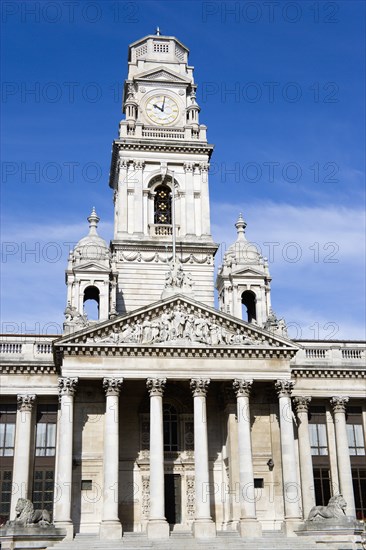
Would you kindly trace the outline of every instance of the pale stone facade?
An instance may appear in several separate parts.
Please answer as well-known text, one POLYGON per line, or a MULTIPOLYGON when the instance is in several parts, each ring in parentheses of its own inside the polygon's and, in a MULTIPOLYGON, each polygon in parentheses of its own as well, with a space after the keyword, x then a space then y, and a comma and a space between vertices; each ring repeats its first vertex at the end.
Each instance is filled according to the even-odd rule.
POLYGON ((272 531, 281 531, 293 538, 315 504, 325 505, 329 497, 341 492, 347 503, 347 515, 363 519, 366 513, 365 444, 366 424, 365 343, 333 341, 296 342, 288 339, 284 319, 278 319, 271 309, 269 265, 245 238, 245 223, 241 215, 236 224, 238 239, 228 250, 218 271, 219 310, 214 308, 213 260, 217 247, 210 234, 208 166, 213 147, 207 143, 205 126, 200 125, 192 67, 188 66, 188 50, 176 38, 153 35, 137 41, 129 47, 129 66, 122 105, 126 116, 113 147, 110 184, 114 190, 115 216, 114 238, 109 247, 97 234, 98 217, 94 209, 88 219, 90 230, 70 254, 66 274, 67 294, 63 337, 2 336, 0 352, 2 368, 1 452, 4 459, 1 471, 2 517, 13 517, 18 497, 29 498, 52 511, 55 525, 64 529, 68 540, 76 534, 92 534, 103 539, 119 539, 130 531, 147 535, 150 540, 167 538, 176 531, 191 532, 196 539, 215 538, 220 530, 238 534, 242 538, 260 538, 272 531), (88 320, 83 309, 86 300, 94 300, 100 309, 98 319, 88 320), (248 315, 242 320, 243 307, 248 315))

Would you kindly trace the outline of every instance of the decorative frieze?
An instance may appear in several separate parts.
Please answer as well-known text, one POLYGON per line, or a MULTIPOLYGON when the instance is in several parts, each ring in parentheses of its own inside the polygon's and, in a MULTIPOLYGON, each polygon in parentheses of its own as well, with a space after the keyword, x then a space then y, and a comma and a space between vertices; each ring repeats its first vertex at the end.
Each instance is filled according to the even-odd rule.
POLYGON ((333 396, 330 400, 330 402, 332 406, 335 413, 345 413, 346 411, 346 406, 349 400, 349 396, 333 396))
POLYGON ((281 379, 283 380, 278 380, 275 384, 275 388, 279 397, 291 397, 291 393, 294 387, 295 383, 295 382, 291 380, 287 380, 281 379))
POLYGON ((311 397, 305 396, 295 396, 293 400, 297 414, 303 413, 307 413, 308 412, 308 408, 311 401, 311 397))
POLYGON ((238 397, 249 397, 250 395, 251 390, 253 382, 253 380, 237 379, 236 378, 233 382, 233 387, 237 398, 238 397))
POLYGON ((33 407, 33 405, 36 399, 36 395, 34 394, 18 394, 17 397, 17 402, 18 410, 22 412, 31 411, 33 407))
POLYGON ((103 381, 103 388, 105 391, 106 395, 113 395, 118 396, 120 392, 122 384, 123 384, 123 378, 104 378, 103 381))
POLYGON ((210 379, 206 379, 198 378, 196 379, 192 379, 190 382, 190 387, 192 391, 194 397, 199 396, 206 396, 210 382, 210 379))
POLYGON ((142 502, 141 506, 142 508, 142 516, 145 520, 149 518, 150 510, 150 476, 146 475, 142 475, 142 502))
POLYGON ((164 391, 166 383, 166 379, 164 378, 148 378, 146 384, 147 388, 149 392, 150 396, 163 396, 164 391))
POLYGON ((186 478, 186 504, 187 516, 188 520, 194 520, 195 516, 195 480, 193 475, 187 475, 186 478))
POLYGON ((237 328, 235 332, 230 332, 220 324, 211 321, 207 316, 188 311, 184 306, 178 304, 173 307, 164 310, 160 317, 146 316, 143 321, 129 321, 121 327, 120 331, 116 331, 115 327, 105 336, 94 336, 92 342, 121 343, 152 344, 169 342, 182 344, 189 343, 201 343, 212 346, 225 345, 253 346, 260 344, 248 334, 244 328, 237 328))
POLYGON ((69 377, 65 378, 59 378, 58 381, 58 389, 60 399, 63 395, 71 396, 74 396, 78 382, 78 378, 72 378, 69 377))

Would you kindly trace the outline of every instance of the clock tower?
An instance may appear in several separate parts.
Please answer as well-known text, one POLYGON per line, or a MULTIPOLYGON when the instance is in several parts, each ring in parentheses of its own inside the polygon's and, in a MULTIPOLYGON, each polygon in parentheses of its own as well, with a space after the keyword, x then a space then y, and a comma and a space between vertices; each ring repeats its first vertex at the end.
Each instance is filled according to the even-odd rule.
POLYGON ((129 45, 128 62, 128 75, 124 85, 122 109, 125 117, 119 124, 119 136, 113 143, 110 184, 114 191, 114 237, 112 243, 112 252, 118 276, 116 310, 122 314, 163 298, 172 277, 177 282, 177 274, 187 282, 176 286, 183 293, 188 292, 197 300, 210 306, 214 306, 214 286, 213 282, 214 258, 217 248, 211 237, 208 180, 209 161, 213 150, 206 137, 206 127, 199 122, 199 107, 196 101, 196 86, 193 75, 193 68, 188 63, 189 50, 175 37, 161 36, 158 31, 129 45))

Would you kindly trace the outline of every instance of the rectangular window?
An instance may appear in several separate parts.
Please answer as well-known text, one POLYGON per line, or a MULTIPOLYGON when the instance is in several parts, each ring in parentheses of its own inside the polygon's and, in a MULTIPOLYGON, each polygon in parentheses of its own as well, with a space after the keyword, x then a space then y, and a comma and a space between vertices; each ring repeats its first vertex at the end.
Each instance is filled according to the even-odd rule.
POLYGON ((314 481, 314 485, 316 505, 321 505, 325 506, 328 502, 331 495, 331 485, 330 470, 327 468, 313 468, 314 481))
POLYGON ((0 409, 0 456, 14 456, 15 435, 16 415, 16 405, 3 405, 0 409))
POLYGON ((56 440, 57 405, 38 404, 37 408, 35 438, 33 488, 32 499, 35 509, 47 509, 52 515, 53 507, 54 479, 56 440))
POLYGON ((362 411, 361 407, 348 407, 347 412, 347 434, 348 438, 349 452, 351 456, 365 456, 366 453, 362 422, 362 411))
POLYGON ((54 476, 54 471, 46 469, 36 469, 34 473, 33 490, 32 499, 35 509, 46 509, 52 513, 53 509, 54 476))
POLYGON ((14 452, 15 440, 16 416, 16 404, 12 405, 1 405, 0 408, 0 524, 4 523, 9 519, 10 509, 10 504, 12 492, 12 479, 14 452))
POLYGON ((56 449, 56 417, 57 411, 56 406, 48 405, 50 406, 41 406, 37 408, 36 442, 36 456, 54 456, 56 449))
POLYGON ((313 456, 323 456, 328 455, 327 433, 326 424, 325 407, 311 407, 310 411, 309 420, 309 434, 310 438, 311 452, 313 456))
POLYGON ((352 468, 352 476, 354 493, 356 510, 356 516, 358 520, 366 521, 366 468, 352 468))

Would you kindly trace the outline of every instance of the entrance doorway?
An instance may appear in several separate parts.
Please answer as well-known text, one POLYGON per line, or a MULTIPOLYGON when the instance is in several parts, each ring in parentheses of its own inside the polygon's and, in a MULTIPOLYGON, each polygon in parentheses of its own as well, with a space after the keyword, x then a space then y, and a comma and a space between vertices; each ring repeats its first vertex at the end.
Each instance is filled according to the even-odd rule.
POLYGON ((165 515, 167 522, 171 525, 177 524, 181 523, 181 476, 174 474, 165 474, 165 515))

